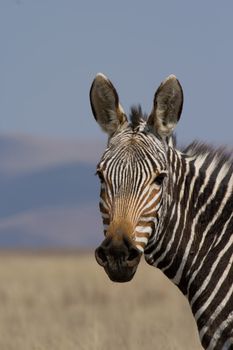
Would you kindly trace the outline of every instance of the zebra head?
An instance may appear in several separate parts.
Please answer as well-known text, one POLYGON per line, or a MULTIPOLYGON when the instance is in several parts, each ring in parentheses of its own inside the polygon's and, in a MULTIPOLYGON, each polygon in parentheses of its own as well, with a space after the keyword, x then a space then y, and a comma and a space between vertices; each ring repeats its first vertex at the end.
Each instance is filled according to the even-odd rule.
POLYGON ((179 119, 182 110, 183 98, 182 88, 175 76, 171 75, 161 84, 155 94, 153 108, 147 120, 142 114, 140 108, 132 109, 130 122, 127 118, 119 102, 118 94, 112 83, 102 74, 98 74, 91 85, 90 98, 93 115, 100 126, 108 135, 108 145, 97 167, 97 174, 101 182, 100 203, 100 209, 103 221, 105 238, 101 245, 96 250, 96 260, 104 268, 111 280, 119 282, 125 282, 131 280, 135 273, 142 254, 149 241, 157 234, 159 221, 164 210, 169 183, 169 172, 167 160, 167 151, 173 130, 179 119))

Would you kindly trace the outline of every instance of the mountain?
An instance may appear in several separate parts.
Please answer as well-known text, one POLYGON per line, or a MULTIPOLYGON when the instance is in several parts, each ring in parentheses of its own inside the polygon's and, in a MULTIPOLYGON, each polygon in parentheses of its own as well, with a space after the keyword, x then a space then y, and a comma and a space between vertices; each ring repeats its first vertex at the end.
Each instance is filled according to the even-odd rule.
POLYGON ((96 246, 103 238, 103 233, 101 219, 98 207, 99 187, 98 179, 94 176, 96 165, 99 160, 105 146, 104 142, 92 139, 84 141, 76 140, 65 140, 14 134, 8 135, 0 134, 0 248, 80 248, 88 248, 96 246))
POLYGON ((96 245, 102 238, 101 220, 98 208, 98 198, 99 186, 98 181, 94 175, 96 165, 105 144, 98 141, 89 141, 83 142, 34 137, 23 135, 0 135, 0 192, 1 196, 0 207, 0 247, 5 248, 88 248, 96 245))

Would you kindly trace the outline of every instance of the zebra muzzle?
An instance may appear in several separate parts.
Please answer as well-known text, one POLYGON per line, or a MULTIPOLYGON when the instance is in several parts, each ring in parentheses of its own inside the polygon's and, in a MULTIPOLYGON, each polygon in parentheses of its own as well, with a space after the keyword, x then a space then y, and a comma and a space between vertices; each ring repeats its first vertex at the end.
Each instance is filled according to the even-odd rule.
POLYGON ((111 280, 117 282, 126 282, 132 279, 135 273, 141 257, 142 253, 126 238, 119 241, 114 240, 110 238, 106 238, 100 246, 96 249, 95 254, 96 259, 99 265, 103 267, 111 280))

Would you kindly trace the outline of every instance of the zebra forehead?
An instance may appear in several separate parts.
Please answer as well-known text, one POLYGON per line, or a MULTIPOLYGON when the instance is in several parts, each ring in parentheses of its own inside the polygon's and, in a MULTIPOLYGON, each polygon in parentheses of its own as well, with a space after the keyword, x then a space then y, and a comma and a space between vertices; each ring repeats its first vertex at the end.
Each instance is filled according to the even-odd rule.
POLYGON ((133 150, 139 149, 156 151, 157 149, 163 152, 164 152, 164 145, 163 141, 146 130, 146 126, 142 123, 140 128, 136 130, 131 128, 131 126, 128 127, 128 128, 117 133, 110 139, 109 144, 109 148, 113 147, 113 148, 117 147, 121 148, 122 147, 126 147, 133 150))
POLYGON ((105 164, 105 166, 113 162, 116 166, 120 164, 127 164, 128 161, 132 164, 149 162, 153 168, 158 170, 162 170, 166 169, 167 161, 166 147, 162 141, 153 135, 148 133, 149 134, 139 131, 136 132, 131 129, 127 129, 122 132, 118 133, 111 138, 109 142, 108 146, 101 159, 100 164, 105 164))

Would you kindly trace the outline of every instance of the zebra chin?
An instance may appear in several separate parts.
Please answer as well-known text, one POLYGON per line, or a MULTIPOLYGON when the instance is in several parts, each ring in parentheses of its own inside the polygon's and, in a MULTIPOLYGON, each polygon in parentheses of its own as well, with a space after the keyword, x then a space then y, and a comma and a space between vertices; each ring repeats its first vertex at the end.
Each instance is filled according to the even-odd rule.
POLYGON ((95 254, 96 259, 98 264, 102 266, 110 279, 114 282, 126 282, 130 281, 133 277, 136 271, 142 255, 142 251, 141 251, 132 244, 131 241, 125 238, 120 241, 116 241, 112 239, 106 238, 100 246, 96 249, 95 254))
POLYGON ((137 269, 137 267, 133 269, 125 268, 123 268, 120 270, 111 269, 111 268, 107 266, 103 268, 105 269, 105 271, 110 279, 111 281, 120 283, 129 282, 133 278, 135 273, 137 269))

